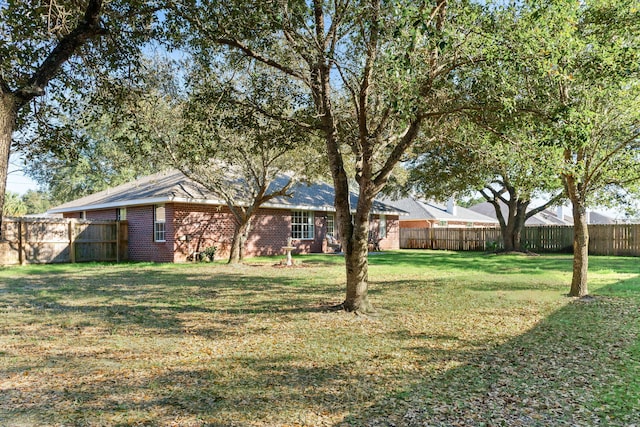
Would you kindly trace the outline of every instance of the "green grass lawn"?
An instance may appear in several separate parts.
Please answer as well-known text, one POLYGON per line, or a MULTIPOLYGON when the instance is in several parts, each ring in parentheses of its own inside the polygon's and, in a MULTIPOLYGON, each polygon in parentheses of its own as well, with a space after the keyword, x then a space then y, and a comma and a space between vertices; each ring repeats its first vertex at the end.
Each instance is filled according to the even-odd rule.
POLYGON ((590 301, 567 298, 571 274, 571 256, 523 256, 423 251, 402 251, 370 256, 370 296, 380 316, 365 317, 327 309, 342 301, 344 290, 344 259, 333 255, 297 256, 297 268, 276 268, 277 258, 249 259, 247 265, 230 266, 220 263, 168 265, 144 264, 96 264, 29 266, 0 269, 0 426, 469 426, 630 425, 640 419, 640 266, 639 258, 590 257, 590 301))

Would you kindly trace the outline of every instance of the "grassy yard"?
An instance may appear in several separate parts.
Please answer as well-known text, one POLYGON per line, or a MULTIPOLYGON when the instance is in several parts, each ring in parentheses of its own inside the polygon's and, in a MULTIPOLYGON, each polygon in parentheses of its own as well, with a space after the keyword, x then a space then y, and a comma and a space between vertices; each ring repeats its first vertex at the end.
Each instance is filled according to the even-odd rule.
POLYGON ((567 256, 524 257, 424 251, 403 251, 370 256, 371 299, 381 313, 376 318, 326 310, 328 306, 342 302, 344 269, 340 256, 297 256, 298 268, 275 268, 276 259, 252 259, 248 265, 202 264, 180 265, 122 264, 53 265, 0 268, 0 426, 468 426, 629 425, 640 419, 640 260, 636 258, 591 257, 590 269, 591 300, 574 300, 564 296, 570 287, 571 258, 567 256))

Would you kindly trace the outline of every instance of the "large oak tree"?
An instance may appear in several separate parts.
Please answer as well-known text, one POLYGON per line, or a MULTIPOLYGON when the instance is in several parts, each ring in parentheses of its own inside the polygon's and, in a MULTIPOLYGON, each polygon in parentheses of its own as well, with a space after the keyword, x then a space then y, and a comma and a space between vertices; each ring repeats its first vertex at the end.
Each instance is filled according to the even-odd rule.
POLYGON ((550 112, 550 142, 563 148, 564 164, 560 173, 573 208, 574 230, 574 256, 572 281, 569 295, 580 297, 588 294, 587 278, 589 233, 586 216, 587 210, 598 198, 604 198, 640 180, 640 11, 636 1, 618 1, 590 0, 563 7, 552 5, 535 8, 533 12, 547 16, 548 27, 533 34, 545 53, 544 59, 536 64, 545 75, 540 81, 548 91, 550 104, 554 107, 550 112))
POLYGON ((457 73, 478 61, 487 35, 482 29, 482 7, 467 1, 402 1, 299 0, 284 2, 261 2, 250 5, 242 1, 203 1, 196 4, 186 1, 176 1, 175 16, 178 21, 172 28, 184 28, 175 40, 204 63, 235 60, 259 63, 288 78, 300 89, 299 102, 307 104, 314 112, 313 119, 300 121, 292 117, 279 117, 284 121, 296 122, 304 130, 314 129, 323 139, 335 190, 336 217, 345 255, 346 277, 346 296, 341 306, 348 311, 368 312, 374 309, 368 299, 368 250, 369 216, 374 198, 386 184, 399 160, 424 128, 437 126, 439 119, 458 107, 453 84, 457 73), (357 183, 358 202, 356 206, 350 206, 350 178, 357 183), (356 171, 351 177, 348 170, 356 171))
MULTIPOLYGON (((527 219, 557 203, 563 193, 557 165, 562 161, 557 157, 558 148, 544 145, 541 137, 529 126, 524 125, 526 119, 514 112, 499 118, 487 113, 487 108, 481 111, 469 110, 452 120, 449 127, 455 128, 445 134, 445 140, 421 141, 415 146, 409 161, 404 165, 409 170, 407 181, 403 184, 404 192, 414 192, 428 198, 444 200, 454 196, 460 197, 478 192, 493 206, 501 229, 502 251, 524 251, 521 239, 527 219), (548 201, 532 208, 532 200, 546 196, 548 201)), ((483 104, 499 108, 498 104, 485 99, 483 104)))
POLYGON ((637 1, 584 0, 579 2, 524 2, 516 11, 513 21, 518 30, 511 32, 510 45, 514 47, 513 53, 501 73, 521 76, 520 81, 529 84, 517 86, 516 92, 527 111, 535 116, 545 144, 559 148, 562 161, 557 172, 562 178, 566 193, 573 206, 574 234, 574 256, 572 282, 569 295, 580 297, 588 294, 587 279, 589 232, 586 219, 587 209, 595 203, 613 199, 619 192, 638 184, 640 173, 640 12, 637 1))

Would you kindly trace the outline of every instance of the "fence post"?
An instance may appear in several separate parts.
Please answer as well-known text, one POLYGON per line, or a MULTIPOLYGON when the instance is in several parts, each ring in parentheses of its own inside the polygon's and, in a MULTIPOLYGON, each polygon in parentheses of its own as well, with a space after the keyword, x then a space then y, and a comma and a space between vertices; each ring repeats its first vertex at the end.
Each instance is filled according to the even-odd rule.
POLYGON ((121 235, 120 220, 116 221, 116 262, 119 263, 120 261, 121 239, 120 233, 121 235))
POLYGON ((18 222, 18 252, 19 262, 20 266, 25 264, 24 241, 23 234, 25 226, 24 223, 24 219, 20 218, 18 222))
POLYGON ((75 218, 74 220, 73 218, 69 220, 68 227, 69 246, 70 254, 70 262, 75 264, 76 260, 75 247, 75 218))

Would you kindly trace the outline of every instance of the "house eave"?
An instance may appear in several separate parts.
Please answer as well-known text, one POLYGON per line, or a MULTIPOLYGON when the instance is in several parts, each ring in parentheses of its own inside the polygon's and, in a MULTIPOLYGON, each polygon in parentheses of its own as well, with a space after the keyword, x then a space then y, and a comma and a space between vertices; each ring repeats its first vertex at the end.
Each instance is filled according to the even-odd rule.
POLYGON ((154 197, 156 198, 134 199, 123 201, 102 203, 82 205, 59 208, 54 208, 47 211, 48 214, 77 212, 93 210, 101 210, 113 208, 118 208, 134 206, 149 205, 172 202, 174 198, 168 197, 154 197))
MULTIPOLYGON (((167 203, 179 203, 209 205, 226 205, 225 201, 213 199, 199 199, 168 196, 160 197, 128 200, 113 202, 102 203, 82 205, 63 208, 55 208, 47 211, 48 214, 55 214, 119 208, 167 203)), ((289 210, 306 210, 330 212, 336 211, 333 206, 292 205, 279 203, 270 203, 268 202, 261 206, 267 208, 289 210)), ((403 216, 408 214, 404 212, 394 211, 384 211, 376 209, 371 211, 372 214, 393 215, 403 216)))
POLYGON ((495 220, 487 219, 476 219, 455 218, 435 217, 430 218, 421 218, 401 219, 401 221, 420 221, 443 222, 457 222, 478 223, 482 223, 499 224, 499 221, 495 220))

